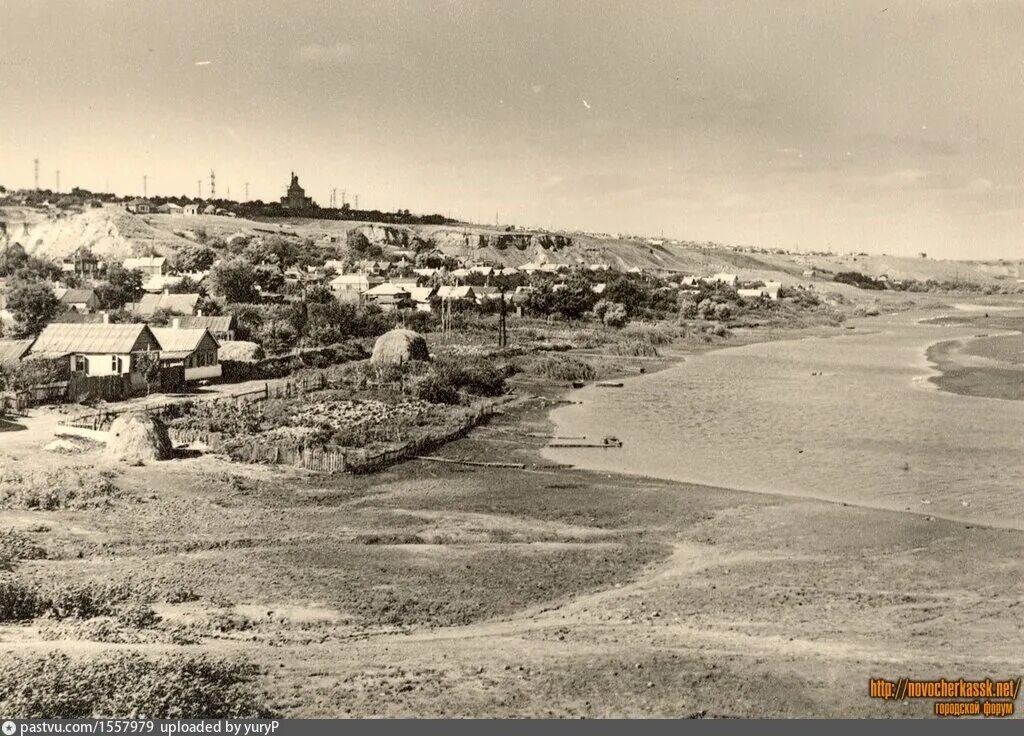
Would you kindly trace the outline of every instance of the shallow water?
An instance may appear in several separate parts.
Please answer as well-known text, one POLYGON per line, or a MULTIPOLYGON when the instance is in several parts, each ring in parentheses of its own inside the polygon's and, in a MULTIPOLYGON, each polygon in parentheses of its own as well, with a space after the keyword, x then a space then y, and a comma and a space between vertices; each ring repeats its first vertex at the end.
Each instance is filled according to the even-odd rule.
POLYGON ((808 338, 724 349, 693 357, 666 371, 626 380, 623 389, 587 387, 570 396, 584 404, 563 406, 552 413, 560 435, 617 436, 625 442, 623 449, 545 449, 547 458, 589 469, 631 473, 759 492, 784 493, 1024 528, 1024 402, 966 397, 940 391, 926 379, 934 373, 925 356, 926 347, 942 340, 970 337, 972 328, 918 324, 921 315, 908 314, 862 322, 858 331, 830 338, 808 338))

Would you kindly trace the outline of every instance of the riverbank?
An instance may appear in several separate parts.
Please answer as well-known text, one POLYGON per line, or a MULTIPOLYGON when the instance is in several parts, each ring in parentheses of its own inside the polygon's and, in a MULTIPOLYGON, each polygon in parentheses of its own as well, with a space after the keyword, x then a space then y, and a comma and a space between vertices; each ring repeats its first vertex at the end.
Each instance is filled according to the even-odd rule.
MULTIPOLYGON (((929 716, 931 702, 886 703, 868 698, 867 677, 1016 676, 1024 635, 1016 625, 1024 544, 1020 532, 832 503, 555 466, 540 453, 552 432, 550 409, 566 399, 569 383, 523 377, 517 388, 530 397, 437 453, 447 459, 522 463, 522 470, 412 460, 371 477, 321 476, 279 468, 240 466, 205 456, 119 471, 112 481, 137 497, 99 509, 6 511, 5 519, 45 547, 49 558, 20 562, 16 575, 59 583, 129 580, 134 589, 151 591, 163 625, 181 626, 194 642, 116 644, 153 654, 188 652, 247 659, 261 666, 269 706, 292 716, 516 717, 929 716)), ((21 654, 57 650, 86 655, 109 648, 78 629, 55 634, 45 622, 0 626, 0 650, 21 654)), ((615 358, 608 371, 630 376, 692 360, 695 353, 664 349, 658 358, 615 358)), ((77 455, 53 463, 84 468, 95 460, 77 455)))
POLYGON ((1024 399, 1024 317, 1019 313, 992 312, 988 313, 940 318, 937 323, 970 326, 980 331, 973 339, 944 341, 929 348, 927 357, 940 374, 930 380, 942 390, 961 395, 1020 401, 1024 399), (1001 331, 1012 330, 1010 334, 989 335, 989 331, 1001 331))

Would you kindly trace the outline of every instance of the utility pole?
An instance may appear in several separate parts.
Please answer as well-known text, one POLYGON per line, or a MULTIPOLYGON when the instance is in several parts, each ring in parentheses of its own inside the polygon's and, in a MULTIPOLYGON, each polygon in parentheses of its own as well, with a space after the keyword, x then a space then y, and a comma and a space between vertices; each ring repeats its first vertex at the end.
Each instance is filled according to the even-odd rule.
POLYGON ((34 162, 34 187, 37 192, 39 189, 39 159, 35 157, 34 162))
POLYGON ((506 320, 506 310, 505 291, 503 287, 500 292, 500 306, 498 332, 498 348, 504 348, 508 346, 506 320))
POLYGON ((355 193, 354 198, 354 209, 358 210, 359 204, 359 195, 355 193))
POLYGON ((143 190, 144 194, 143 198, 148 198, 148 177, 145 175, 143 175, 143 190))
POLYGON ((337 188, 332 188, 330 198, 330 208, 337 208, 337 188))
POLYGON ((215 173, 211 168, 210 177, 210 199, 215 199, 216 197, 215 177, 215 173))
POLYGON ((197 198, 201 199, 202 197, 202 181, 201 179, 197 179, 197 198))
POLYGON ((226 189, 226 196, 229 201, 230 199, 231 193, 230 189, 230 185, 228 185, 226 189))
POLYGON ((247 203, 249 200, 249 182, 245 182, 244 186, 245 200, 247 203))
POLYGON ((56 193, 60 193, 60 171, 58 168, 55 173, 56 183, 56 193))

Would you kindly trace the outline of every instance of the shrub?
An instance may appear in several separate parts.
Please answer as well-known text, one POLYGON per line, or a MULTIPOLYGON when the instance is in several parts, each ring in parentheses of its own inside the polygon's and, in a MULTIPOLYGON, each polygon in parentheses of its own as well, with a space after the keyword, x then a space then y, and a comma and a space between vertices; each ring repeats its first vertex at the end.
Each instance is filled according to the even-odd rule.
POLYGON ((418 398, 435 403, 458 404, 461 392, 479 396, 495 396, 503 394, 506 388, 506 379, 509 374, 509 366, 498 366, 485 359, 464 357, 458 360, 449 358, 436 361, 432 366, 430 373, 420 379, 416 385, 416 393, 418 398))
POLYGON ((265 699, 252 685, 260 670, 250 663, 181 655, 151 659, 133 651, 86 660, 74 660, 61 652, 39 657, 6 658, 0 665, 0 712, 11 718, 245 718, 267 718, 275 715, 263 704, 265 699))
POLYGON ((41 614, 46 608, 45 598, 41 597, 37 588, 17 579, 9 578, 0 579, 0 622, 30 620, 41 614))
POLYGON ((67 470, 61 471, 29 470, 24 472, 0 470, 0 508, 7 509, 53 510, 62 509, 84 509, 108 507, 116 499, 127 499, 138 500, 135 494, 119 489, 113 482, 113 473, 89 470, 73 471, 67 470))
POLYGON ((140 602, 134 602, 122 608, 118 613, 116 618, 120 624, 134 628, 140 629, 151 628, 160 622, 160 618, 150 606, 140 602))
POLYGON ((48 613, 55 618, 80 618, 85 619, 100 616, 112 616, 117 614, 122 606, 133 598, 132 588, 125 584, 111 584, 88 581, 59 587, 51 592, 48 602, 48 613))
POLYGON ((604 324, 610 327, 617 328, 623 327, 627 324, 629 317, 626 307, 618 303, 610 303, 604 311, 603 320, 604 324))
POLYGON ((577 358, 569 356, 545 356, 527 364, 525 372, 561 381, 586 381, 595 379, 598 371, 590 364, 577 358))
POLYGON ((612 348, 613 353, 620 356, 633 357, 653 357, 658 355, 657 348, 648 341, 635 339, 614 344, 612 348))
POLYGON ((0 531, 0 570, 11 570, 15 562, 22 560, 41 559, 46 557, 46 552, 23 533, 12 529, 0 531))

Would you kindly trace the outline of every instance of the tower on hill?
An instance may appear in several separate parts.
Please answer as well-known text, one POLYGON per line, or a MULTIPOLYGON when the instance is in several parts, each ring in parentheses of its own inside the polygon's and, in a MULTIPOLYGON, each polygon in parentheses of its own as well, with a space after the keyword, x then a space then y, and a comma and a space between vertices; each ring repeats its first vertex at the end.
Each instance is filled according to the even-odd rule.
POLYGON ((313 204, 312 197, 305 197, 305 191, 299 184, 297 175, 292 171, 290 185, 289 185, 286 196, 282 197, 280 201, 283 206, 292 209, 303 209, 311 207, 313 204))

